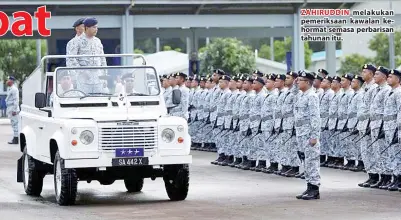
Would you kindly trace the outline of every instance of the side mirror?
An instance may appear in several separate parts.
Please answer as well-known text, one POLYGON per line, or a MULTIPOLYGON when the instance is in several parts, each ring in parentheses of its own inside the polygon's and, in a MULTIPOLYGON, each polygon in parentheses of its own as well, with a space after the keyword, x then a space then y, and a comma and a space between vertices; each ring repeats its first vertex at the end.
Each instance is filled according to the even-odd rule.
POLYGON ((35 96, 35 107, 41 109, 39 108, 44 108, 46 105, 46 95, 43 93, 36 93, 35 96))
POLYGON ((178 89, 174 89, 172 92, 172 103, 175 105, 177 105, 181 103, 181 91, 178 89))

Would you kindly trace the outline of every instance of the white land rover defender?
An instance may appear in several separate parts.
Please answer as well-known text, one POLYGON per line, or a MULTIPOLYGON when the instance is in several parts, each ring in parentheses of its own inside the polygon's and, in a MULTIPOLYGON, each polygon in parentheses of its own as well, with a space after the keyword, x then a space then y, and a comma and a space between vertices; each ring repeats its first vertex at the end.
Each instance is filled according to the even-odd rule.
MULTIPOLYGON (((59 205, 72 205, 76 201, 78 181, 88 181, 96 180, 105 185, 109 185, 118 180, 124 180, 125 186, 128 192, 137 192, 142 190, 145 178, 163 177, 168 197, 172 200, 186 200, 189 184, 189 166, 192 162, 190 151, 190 139, 187 122, 183 118, 168 116, 155 67, 146 66, 146 59, 140 54, 106 54, 105 57, 130 57, 143 59, 143 65, 98 67, 59 67, 53 72, 46 72, 45 63, 48 59, 91 57, 99 57, 99 55, 64 55, 46 56, 42 58, 42 63, 27 79, 23 85, 23 101, 20 114, 20 149, 23 155, 18 161, 17 182, 23 182, 26 194, 38 197, 42 192, 44 176, 49 174, 53 174, 56 200, 59 205), (123 77, 123 83, 113 83, 116 76, 123 77)), ((174 104, 179 104, 180 93, 175 93, 173 99, 174 104)))

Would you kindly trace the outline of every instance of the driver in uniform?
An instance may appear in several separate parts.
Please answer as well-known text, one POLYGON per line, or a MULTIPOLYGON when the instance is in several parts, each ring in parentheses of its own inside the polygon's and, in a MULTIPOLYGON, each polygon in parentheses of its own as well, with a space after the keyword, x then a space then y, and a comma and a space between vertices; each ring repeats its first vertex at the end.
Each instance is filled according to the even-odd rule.
POLYGON ((51 96, 50 97, 50 106, 53 106, 54 95, 55 91, 59 97, 81 97, 85 95, 85 94, 75 89, 74 88, 71 77, 69 72, 65 71, 65 72, 60 73, 56 76, 60 79, 61 77, 60 82, 57 86, 57 90, 52 92, 51 96))
MULTIPOLYGON (((97 25, 98 21, 94 18, 86 18, 83 22, 85 28, 85 32, 78 37, 75 44, 70 48, 68 48, 67 55, 104 55, 103 46, 100 39, 96 37, 98 29, 97 25)), ((103 84, 99 76, 106 75, 104 70, 79 70, 77 74, 77 89, 80 90, 86 94, 95 93, 104 93, 103 84)), ((78 58, 71 58, 70 62, 67 63, 67 67, 99 66, 107 66, 106 57, 80 57, 78 58)))

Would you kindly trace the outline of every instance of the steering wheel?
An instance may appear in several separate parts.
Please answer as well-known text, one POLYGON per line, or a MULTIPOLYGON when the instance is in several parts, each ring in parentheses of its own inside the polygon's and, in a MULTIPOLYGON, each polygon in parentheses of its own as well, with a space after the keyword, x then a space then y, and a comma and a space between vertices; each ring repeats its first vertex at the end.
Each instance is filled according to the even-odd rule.
POLYGON ((76 89, 73 89, 69 90, 63 93, 62 96, 66 96, 64 95, 70 92, 78 92, 82 94, 84 95, 82 96, 86 96, 87 94, 80 90, 76 89))

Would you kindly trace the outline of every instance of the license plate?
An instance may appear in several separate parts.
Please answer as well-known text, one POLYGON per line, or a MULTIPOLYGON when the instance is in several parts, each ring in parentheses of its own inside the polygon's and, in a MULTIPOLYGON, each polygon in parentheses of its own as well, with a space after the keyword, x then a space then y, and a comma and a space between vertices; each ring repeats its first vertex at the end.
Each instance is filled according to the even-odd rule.
POLYGON ((148 165, 149 162, 147 157, 137 157, 133 158, 113 158, 112 161, 112 166, 135 166, 148 165))
POLYGON ((133 157, 143 157, 144 155, 144 148, 117 148, 115 151, 115 156, 116 158, 133 157))

